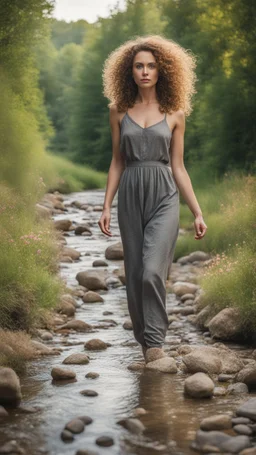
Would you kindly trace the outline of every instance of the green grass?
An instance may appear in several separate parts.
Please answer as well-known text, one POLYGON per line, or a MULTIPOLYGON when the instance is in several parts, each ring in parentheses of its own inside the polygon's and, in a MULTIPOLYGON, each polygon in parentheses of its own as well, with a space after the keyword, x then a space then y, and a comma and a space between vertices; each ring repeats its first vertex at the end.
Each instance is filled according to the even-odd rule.
POLYGON ((235 173, 227 175, 220 181, 210 185, 203 190, 194 190, 202 210, 204 219, 207 226, 207 232, 205 237, 201 240, 194 240, 195 231, 193 225, 194 218, 191 212, 185 204, 181 204, 180 217, 180 226, 188 231, 186 234, 179 237, 177 243, 175 253, 175 260, 179 257, 186 255, 195 250, 201 250, 215 254, 225 251, 230 247, 234 248, 237 243, 254 244, 255 233, 256 193, 256 177, 243 175, 235 173))
POLYGON ((41 175, 44 181, 47 190, 57 190, 64 193, 76 192, 89 189, 105 188, 107 180, 107 173, 99 172, 89 167, 76 164, 63 157, 52 155, 47 153, 44 161, 41 166, 41 175))
POLYGON ((64 284, 57 275, 59 252, 55 239, 56 233, 54 228, 48 220, 42 220, 35 222, 34 206, 29 204, 29 199, 25 200, 17 195, 13 190, 1 185, 0 226, 0 313, 1 327, 16 330, 29 330, 37 320, 41 318, 44 310, 55 307, 64 284))

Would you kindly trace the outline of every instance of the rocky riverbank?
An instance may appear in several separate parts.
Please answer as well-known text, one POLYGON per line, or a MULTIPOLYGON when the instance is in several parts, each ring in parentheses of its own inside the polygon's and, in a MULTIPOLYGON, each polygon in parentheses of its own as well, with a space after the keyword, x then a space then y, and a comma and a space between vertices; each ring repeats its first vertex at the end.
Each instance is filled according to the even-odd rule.
MULTIPOLYGON (((38 217, 51 217, 59 234, 60 273, 66 285, 66 290, 45 325, 37 329, 29 343, 35 357, 26 377, 20 377, 10 368, 0 368, 0 443, 0 453, 38 454, 43 453, 54 455, 66 454, 89 455, 105 453, 118 454, 191 453, 195 450, 205 453, 236 453, 247 455, 256 453, 256 399, 254 393, 256 386, 256 352, 253 347, 244 344, 238 312, 228 307, 215 315, 209 306, 204 308, 201 303, 203 294, 199 284, 200 275, 213 259, 203 251, 196 251, 172 264, 167 283, 167 309, 170 323, 165 345, 167 357, 145 365, 140 348, 134 340, 126 301, 122 246, 118 228, 115 201, 112 210, 112 238, 107 238, 100 231, 97 224, 100 215, 104 193, 100 190, 73 194, 64 198, 61 194, 47 194, 37 206, 38 217)), ((0 347, 11 354, 12 347, 2 342, 0 347)))

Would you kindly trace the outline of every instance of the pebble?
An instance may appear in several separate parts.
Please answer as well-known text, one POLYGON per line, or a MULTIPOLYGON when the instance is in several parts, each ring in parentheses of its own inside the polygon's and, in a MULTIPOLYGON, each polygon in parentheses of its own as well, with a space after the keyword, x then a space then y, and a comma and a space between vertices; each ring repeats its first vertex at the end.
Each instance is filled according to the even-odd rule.
POLYGON ((61 433, 61 439, 65 442, 70 442, 74 440, 74 436, 73 433, 67 430, 63 430, 61 433))
POLYGON ((200 424, 200 428, 203 430, 207 431, 216 430, 223 430, 232 428, 232 420, 230 416, 225 414, 218 414, 220 415, 216 415, 208 417, 202 420, 200 424))
POLYGON ((244 424, 238 424, 233 426, 233 430, 237 433, 244 435, 248 435, 249 436, 253 433, 252 429, 248 426, 244 424))
POLYGON ((107 349, 108 345, 103 341, 100 339, 99 339, 95 338, 97 339, 92 339, 88 341, 84 344, 84 347, 89 350, 103 350, 107 349))
POLYGON ((67 430, 71 432, 72 433, 78 434, 84 431, 85 425, 85 423, 81 420, 77 418, 72 420, 65 425, 65 430, 67 430))
POLYGON ((136 434, 140 434, 141 433, 146 429, 144 425, 139 419, 135 418, 129 418, 127 419, 123 419, 118 421, 117 424, 121 425, 132 433, 136 434))
POLYGON ((99 375, 99 374, 95 372, 89 372, 84 376, 87 378, 91 379, 95 379, 100 376, 99 375))
POLYGON ((81 365, 88 364, 90 360, 89 361, 89 357, 85 354, 81 353, 76 353, 72 354, 63 360, 62 364, 72 364, 81 365))
POLYGON ((88 389, 80 391, 80 395, 81 394, 84 396, 89 396, 93 397, 94 396, 98 396, 98 393, 96 391, 88 389))
POLYGON ((97 438, 95 442, 96 442, 97 445, 106 447, 111 446, 114 444, 114 441, 112 437, 106 436, 101 436, 97 438))
POLYGON ((52 367, 51 375, 54 380, 63 380, 72 379, 76 378, 76 374, 74 371, 66 369, 63 369, 58 367, 54 367, 53 369, 52 367))

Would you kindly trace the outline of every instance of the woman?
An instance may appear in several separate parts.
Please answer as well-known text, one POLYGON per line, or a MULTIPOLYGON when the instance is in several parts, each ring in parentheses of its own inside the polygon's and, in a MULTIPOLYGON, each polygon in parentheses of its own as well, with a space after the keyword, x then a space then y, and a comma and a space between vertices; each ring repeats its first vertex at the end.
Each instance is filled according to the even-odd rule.
POLYGON ((191 98, 195 90, 195 57, 176 43, 159 35, 149 35, 126 42, 111 53, 105 61, 103 74, 104 94, 110 101, 110 120, 113 154, 109 170, 103 210, 98 223, 102 232, 110 237, 111 204, 118 188, 118 220, 124 253, 124 261, 128 307, 133 326, 134 337, 141 344, 146 363, 166 356, 163 347, 168 325, 168 318, 166 310, 166 282, 172 261, 179 229, 179 190, 194 216, 195 239, 200 240, 205 236, 207 227, 203 219, 202 212, 193 190, 190 178, 184 166, 183 158, 184 148, 185 116, 191 113, 191 98))

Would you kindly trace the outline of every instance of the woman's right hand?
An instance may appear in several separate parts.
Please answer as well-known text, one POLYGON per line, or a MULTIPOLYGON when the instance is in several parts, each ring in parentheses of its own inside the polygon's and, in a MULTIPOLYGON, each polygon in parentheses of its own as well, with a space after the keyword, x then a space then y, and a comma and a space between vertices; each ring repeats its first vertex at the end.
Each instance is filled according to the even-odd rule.
POLYGON ((100 228, 103 233, 109 236, 112 236, 112 234, 109 228, 110 227, 111 213, 110 209, 106 209, 108 208, 104 209, 103 208, 102 214, 98 222, 98 224, 100 228))

